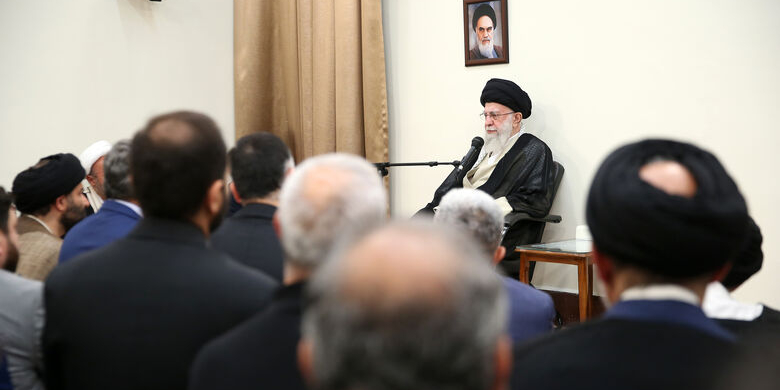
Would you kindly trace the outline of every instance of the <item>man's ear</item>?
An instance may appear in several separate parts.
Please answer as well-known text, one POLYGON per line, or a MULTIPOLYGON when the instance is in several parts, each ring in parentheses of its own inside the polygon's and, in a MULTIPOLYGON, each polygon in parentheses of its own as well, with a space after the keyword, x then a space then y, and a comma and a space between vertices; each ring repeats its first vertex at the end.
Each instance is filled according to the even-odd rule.
POLYGON ((236 188, 235 183, 236 182, 231 182, 229 185, 229 189, 234 199, 235 199, 240 205, 243 201, 236 188))
POLYGON ((275 232, 278 238, 281 239, 283 233, 281 227, 278 214, 278 212, 279 211, 275 212, 272 218, 272 225, 275 232))
POLYGON ((313 354, 311 342, 306 339, 301 339, 298 344, 297 349, 297 355, 298 367, 306 384, 311 388, 314 381, 313 372, 313 354))
POLYGON ((512 366, 512 343, 509 337, 504 333, 497 342, 494 357, 494 382, 490 389, 495 390, 503 390, 508 388, 512 366))
POLYGON ((93 176, 89 174, 88 173, 85 177, 85 178, 89 183, 92 188, 96 188, 97 184, 98 184, 97 181, 96 177, 93 176))
POLYGON ((719 282, 723 280, 728 274, 732 267, 732 263, 726 263, 712 274, 710 282, 717 281, 719 282))
POLYGON ((67 195, 62 195, 56 198, 53 204, 53 206, 56 210, 60 212, 64 212, 68 207, 68 201, 67 196, 69 195, 65 194, 67 195))
POLYGON ((515 112, 513 115, 513 124, 519 125, 523 118, 523 117, 522 113, 518 112, 515 112))
POLYGON ((224 204, 225 198, 225 180, 219 179, 213 182, 207 191, 207 195, 205 200, 207 209, 211 215, 215 215, 222 212, 224 204))
POLYGON ((495 252, 494 251, 492 262, 493 260, 493 265, 497 265, 504 257, 506 253, 506 248, 503 246, 499 245, 495 252))
POLYGON ((610 284, 614 278, 614 264, 609 257, 604 254, 598 250, 598 248, 594 245, 592 248, 592 252, 593 262, 597 269, 598 277, 606 284, 610 284))

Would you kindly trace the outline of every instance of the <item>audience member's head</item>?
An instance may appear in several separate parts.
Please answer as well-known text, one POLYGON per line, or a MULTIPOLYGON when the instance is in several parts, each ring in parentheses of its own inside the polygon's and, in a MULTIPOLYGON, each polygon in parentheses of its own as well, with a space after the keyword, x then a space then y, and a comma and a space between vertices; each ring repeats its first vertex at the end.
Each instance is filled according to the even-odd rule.
POLYGON ((506 385, 511 358, 510 343, 506 335, 507 299, 499 277, 493 270, 484 251, 456 231, 444 226, 418 222, 394 223, 368 233, 351 244, 341 246, 314 276, 307 294, 308 305, 304 315, 299 355, 302 371, 315 389, 326 390, 467 389, 471 390, 500 389, 506 385))
POLYGON ((129 140, 123 140, 116 143, 105 156, 104 169, 104 173, 105 179, 104 183, 105 197, 112 199, 116 199, 128 201, 135 199, 130 172, 130 164, 131 144, 129 140))
POLYGON ((11 271, 15 270, 19 255, 18 248, 18 235, 16 229, 16 210, 13 204, 13 199, 11 194, 6 192, 4 188, 0 186, 0 268, 11 271))
POLYGON ((485 192, 474 189, 455 189, 450 191, 443 197, 438 210, 434 218, 435 222, 457 227, 460 231, 465 231, 479 243, 483 250, 494 263, 498 263, 504 256, 506 249, 500 246, 504 219, 503 214, 493 198, 485 192))
POLYGON ((22 213, 53 221, 56 226, 48 226, 56 231, 56 235, 61 235, 86 216, 85 209, 88 204, 82 192, 82 186, 81 182, 85 176, 85 172, 77 158, 71 154, 56 154, 41 159, 33 166, 18 174, 14 180, 12 191, 15 197, 16 208, 22 213))
POLYGON ((217 225, 223 213, 225 198, 224 179, 226 160, 226 149, 219 129, 214 121, 202 113, 180 111, 165 114, 152 118, 145 127, 134 136, 131 148, 131 172, 135 194, 146 216, 173 220, 193 222, 206 233, 217 225))
POLYGON ((104 183, 104 171, 105 157, 111 148, 111 145, 108 141, 100 140, 91 145, 80 154, 79 159, 86 173, 86 178, 92 188, 93 188, 100 198, 106 199, 107 195, 105 194, 104 183))
POLYGON ((281 139, 270 133, 261 132, 248 135, 238 140, 235 147, 231 149, 229 153, 231 172, 233 183, 230 188, 235 198, 242 204, 263 200, 278 201, 278 194, 285 176, 290 173, 293 167, 293 160, 288 148, 281 139))
POLYGON ((344 154, 328 154, 310 158, 304 161, 285 181, 280 194, 280 204, 277 213, 281 242, 286 255, 286 262, 297 267, 312 269, 323 261, 338 238, 360 231, 382 222, 386 216, 386 194, 380 178, 373 166, 363 159, 356 156, 344 154))
POLYGON ((746 204, 736 185, 715 156, 693 145, 667 140, 646 140, 621 147, 607 157, 595 175, 587 202, 587 220, 593 237, 594 255, 610 301, 616 301, 622 289, 633 286, 670 283, 684 285, 701 297, 707 282, 720 278, 746 238, 748 219, 746 204))
POLYGON ((747 237, 734 260, 728 273, 721 282, 729 291, 735 290, 761 269, 764 257, 762 249, 763 236, 760 229, 751 217, 749 220, 749 229, 747 237))

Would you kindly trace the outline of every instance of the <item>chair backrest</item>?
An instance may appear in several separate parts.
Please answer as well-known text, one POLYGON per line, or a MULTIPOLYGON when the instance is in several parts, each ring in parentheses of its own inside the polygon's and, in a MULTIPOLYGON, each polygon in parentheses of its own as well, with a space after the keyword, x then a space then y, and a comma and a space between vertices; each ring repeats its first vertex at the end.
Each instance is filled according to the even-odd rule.
POLYGON ((554 182, 552 193, 552 203, 556 199, 557 192, 563 177, 565 170, 563 166, 559 162, 555 161, 553 163, 553 168, 551 171, 551 175, 553 179, 553 184, 554 182))
MULTIPOLYGON (((557 223, 561 221, 561 217, 557 215, 548 215, 542 218, 534 218, 524 213, 526 216, 515 219, 505 229, 501 245, 507 247, 508 251, 504 259, 499 263, 499 267, 504 271, 506 275, 516 278, 519 272, 519 255, 514 251, 514 247, 519 245, 532 244, 541 242, 546 222, 557 223)), ((553 184, 551 201, 554 202, 559 187, 565 170, 563 166, 554 160, 550 174, 553 184)), ((535 264, 536 263, 532 262, 529 271, 529 279, 532 278, 535 264)))

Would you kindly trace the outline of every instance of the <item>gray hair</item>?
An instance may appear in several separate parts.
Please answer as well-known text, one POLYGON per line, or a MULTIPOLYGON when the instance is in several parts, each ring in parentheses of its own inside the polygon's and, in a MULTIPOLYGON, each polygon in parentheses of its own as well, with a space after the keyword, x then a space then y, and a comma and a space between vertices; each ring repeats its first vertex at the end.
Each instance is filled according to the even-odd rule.
POLYGON ((448 390, 452 389, 483 390, 488 388, 495 378, 495 353, 498 342, 506 332, 508 302, 500 277, 490 266, 485 256, 473 242, 449 227, 418 221, 392 223, 334 251, 331 258, 315 273, 309 284, 306 297, 307 303, 302 326, 303 338, 311 344, 313 381, 319 390, 400 390, 404 389, 431 390, 448 390), (417 248, 416 255, 401 254, 405 259, 442 271, 433 273, 420 272, 418 267, 393 267, 394 262, 386 256, 394 251, 370 251, 371 255, 359 256, 349 254, 362 243, 393 232, 389 241, 396 248, 417 248), (372 283, 365 286, 366 274, 358 275, 367 269, 374 273, 368 280, 405 280, 412 285, 392 288, 393 283, 372 283), (364 280, 363 288, 356 288, 354 280, 364 280))
POLYGON ((130 165, 131 143, 129 140, 123 140, 116 143, 106 155, 104 162, 104 191, 107 198, 111 199, 130 200, 135 198, 130 176, 130 165))
POLYGON ((386 216, 386 193, 376 169, 364 159, 353 155, 343 154, 326 154, 307 159, 284 181, 280 195, 278 214, 282 232, 281 242, 286 254, 286 261, 301 267, 314 268, 327 256, 335 241, 339 238, 383 222, 386 216))
POLYGON ((483 191, 474 189, 454 189, 447 193, 442 199, 434 219, 436 222, 463 229, 478 242, 486 253, 492 256, 496 249, 500 245, 504 219, 503 214, 493 198, 483 191))

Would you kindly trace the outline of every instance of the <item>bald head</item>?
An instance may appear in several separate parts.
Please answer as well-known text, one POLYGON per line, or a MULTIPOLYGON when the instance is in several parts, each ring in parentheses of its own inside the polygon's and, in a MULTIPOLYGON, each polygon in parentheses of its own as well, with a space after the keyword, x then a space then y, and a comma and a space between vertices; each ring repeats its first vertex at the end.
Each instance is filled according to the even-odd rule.
POLYGON ((464 256, 454 251, 455 247, 425 229, 406 227, 392 227, 368 236, 348 252, 344 257, 343 272, 342 297, 347 300, 354 300, 377 310, 395 308, 412 304, 423 304, 433 306, 446 307, 450 305, 447 301, 448 297, 453 294, 454 276, 451 270, 452 259, 464 256))
POLYGON ((131 147, 130 167, 135 193, 146 215, 156 217, 180 220, 187 220, 197 212, 202 205, 207 192, 214 182, 222 179, 225 171, 226 159, 226 149, 219 129, 214 121, 206 115, 193 112, 181 111, 162 115, 151 119, 146 126, 134 136, 131 147))
POLYGON ((354 243, 338 249, 316 274, 310 284, 309 297, 312 303, 304 315, 304 344, 310 347, 311 377, 317 388, 329 390, 360 389, 485 389, 502 380, 503 374, 497 373, 496 352, 504 338, 507 304, 500 278, 491 268, 485 254, 470 240, 447 228, 417 221, 391 224, 368 234, 354 243))
POLYGON ((675 161, 662 160, 648 163, 641 167, 639 171, 639 175, 642 180, 663 191, 669 194, 687 198, 691 198, 695 195, 697 188, 697 184, 695 179, 689 170, 683 165, 675 161))
POLYGON ((373 166, 363 159, 353 155, 341 154, 328 154, 307 159, 285 180, 280 193, 278 216, 281 233, 281 242, 286 254, 286 262, 301 267, 312 268, 319 264, 329 252, 333 244, 341 237, 346 236, 354 232, 364 230, 384 221, 386 213, 386 194, 378 174, 373 166))

